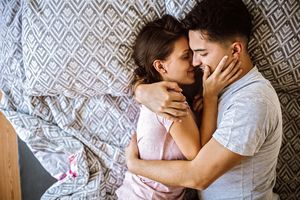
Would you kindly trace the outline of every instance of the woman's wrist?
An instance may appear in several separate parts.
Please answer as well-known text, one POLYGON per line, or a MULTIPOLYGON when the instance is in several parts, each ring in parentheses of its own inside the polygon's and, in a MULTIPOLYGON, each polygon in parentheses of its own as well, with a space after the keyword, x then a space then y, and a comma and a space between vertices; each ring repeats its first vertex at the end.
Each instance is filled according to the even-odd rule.
POLYGON ((204 93, 203 98, 204 101, 217 101, 218 99, 218 95, 216 94, 210 94, 204 93))

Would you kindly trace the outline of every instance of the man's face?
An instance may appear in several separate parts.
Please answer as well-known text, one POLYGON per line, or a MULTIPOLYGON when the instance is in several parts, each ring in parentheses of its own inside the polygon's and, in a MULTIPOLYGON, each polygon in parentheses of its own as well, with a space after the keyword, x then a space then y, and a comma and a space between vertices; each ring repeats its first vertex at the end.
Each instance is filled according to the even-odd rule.
POLYGON ((200 31, 194 31, 190 30, 189 33, 189 45, 191 49, 193 52, 193 63, 192 61, 193 66, 199 66, 201 67, 207 65, 205 66, 211 67, 210 68, 212 72, 214 71, 221 60, 225 55, 229 56, 227 60, 232 60, 232 53, 230 48, 230 44, 225 45, 218 42, 213 42, 208 40, 206 35, 201 33, 200 31))

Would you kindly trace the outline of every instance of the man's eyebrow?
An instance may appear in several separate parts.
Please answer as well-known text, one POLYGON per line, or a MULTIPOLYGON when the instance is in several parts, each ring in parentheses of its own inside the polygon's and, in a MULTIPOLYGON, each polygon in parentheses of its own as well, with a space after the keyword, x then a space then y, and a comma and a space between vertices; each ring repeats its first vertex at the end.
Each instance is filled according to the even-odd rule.
POLYGON ((202 52, 208 50, 206 49, 195 49, 192 51, 197 52, 202 52))

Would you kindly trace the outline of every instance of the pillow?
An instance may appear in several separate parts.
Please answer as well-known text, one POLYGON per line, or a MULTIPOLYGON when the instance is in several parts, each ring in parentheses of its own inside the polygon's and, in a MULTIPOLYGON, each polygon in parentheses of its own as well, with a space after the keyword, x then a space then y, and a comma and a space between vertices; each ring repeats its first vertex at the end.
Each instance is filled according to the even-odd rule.
POLYGON ((21 38, 22 34, 21 25, 21 7, 19 3, 15 1, 0 1, 0 88, 4 93, 8 93, 11 88, 15 86, 22 87, 22 81, 24 78, 24 69, 22 63, 22 53, 21 38))
POLYGON ((259 2, 248 0, 244 0, 249 10, 253 17, 253 33, 249 45, 249 50, 254 62, 266 78, 271 81, 272 84, 277 91, 282 91, 292 93, 299 92, 300 86, 300 37, 299 33, 300 29, 299 23, 300 19, 300 1, 259 1, 259 2))
POLYGON ((163 1, 148 2, 149 1, 118 1, 102 0, 80 1, 40 0, 38 1, 25 1, 23 12, 23 33, 22 42, 24 54, 24 60, 26 80, 25 83, 26 93, 33 96, 54 95, 63 94, 69 97, 75 97, 79 95, 91 97, 99 94, 126 95, 130 94, 129 84, 132 78, 132 73, 135 66, 131 58, 131 53, 134 40, 137 32, 145 22, 150 21, 159 16, 164 9, 164 5, 163 1))

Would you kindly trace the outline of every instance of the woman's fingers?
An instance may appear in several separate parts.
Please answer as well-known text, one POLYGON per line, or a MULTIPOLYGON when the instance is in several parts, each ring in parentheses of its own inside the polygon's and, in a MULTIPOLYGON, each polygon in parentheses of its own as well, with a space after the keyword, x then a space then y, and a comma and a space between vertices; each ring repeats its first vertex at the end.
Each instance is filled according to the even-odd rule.
POLYGON ((203 76, 202 80, 204 81, 207 80, 211 73, 210 72, 210 68, 208 66, 204 66, 203 72, 203 76))
POLYGON ((239 62, 235 57, 228 66, 228 67, 225 68, 223 72, 221 72, 222 77, 227 77, 228 79, 228 75, 233 71, 238 68, 239 68, 238 62, 239 64, 239 62))
POLYGON ((216 73, 216 75, 221 73, 223 69, 226 65, 228 58, 227 54, 226 56, 223 57, 217 66, 214 72, 215 75, 216 73))
POLYGON ((232 83, 233 82, 238 79, 241 74, 242 74, 243 70, 241 69, 240 69, 228 80, 228 84, 232 83))
POLYGON ((226 80, 228 80, 232 78, 240 69, 241 65, 241 62, 239 61, 238 60, 237 65, 236 63, 234 67, 232 67, 232 69, 226 76, 226 80))

